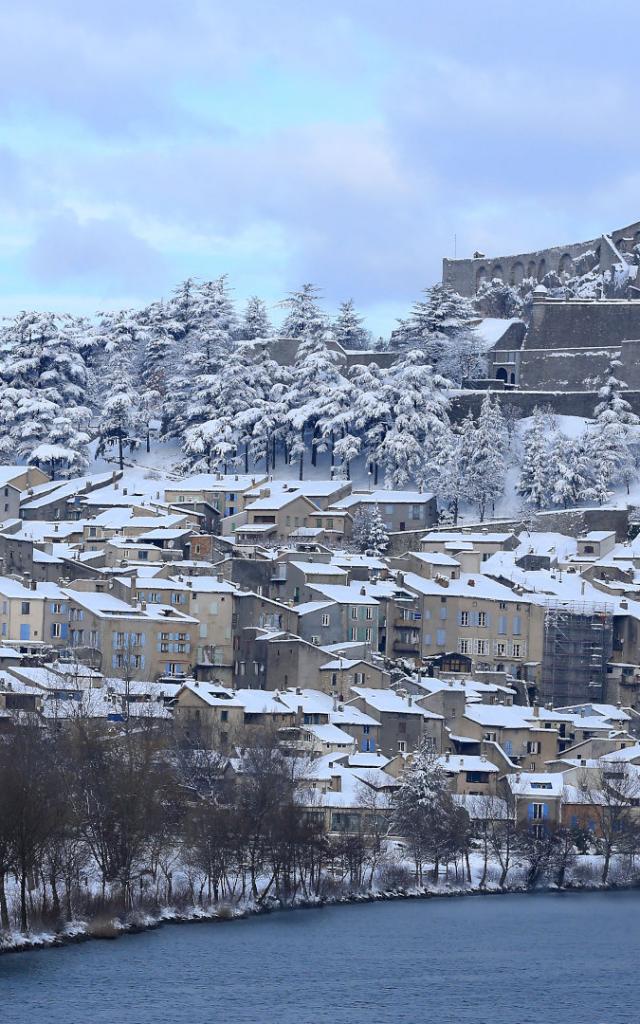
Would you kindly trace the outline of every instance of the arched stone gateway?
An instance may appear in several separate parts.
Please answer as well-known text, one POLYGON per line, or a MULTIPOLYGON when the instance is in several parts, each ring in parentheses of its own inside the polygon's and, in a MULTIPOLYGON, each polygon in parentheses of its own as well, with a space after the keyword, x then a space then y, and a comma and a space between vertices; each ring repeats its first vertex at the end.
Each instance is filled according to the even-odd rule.
POLYGON ((496 379, 507 383, 508 379, 508 375, 506 369, 500 367, 496 373, 496 379))
POLYGON ((511 269, 510 280, 510 284, 517 286, 521 284, 524 279, 525 272, 524 269, 524 265, 519 261, 514 263, 511 269))
POLYGON ((481 285, 485 283, 487 279, 487 272, 486 267, 482 266, 477 269, 476 274, 476 292, 480 290, 481 285))
POLYGON ((562 256, 559 262, 559 274, 561 275, 565 274, 568 276, 572 276, 573 272, 573 260, 569 254, 565 253, 562 256))
POLYGON ((492 269, 491 275, 493 280, 497 279, 504 280, 503 273, 503 269, 501 264, 495 264, 492 269))

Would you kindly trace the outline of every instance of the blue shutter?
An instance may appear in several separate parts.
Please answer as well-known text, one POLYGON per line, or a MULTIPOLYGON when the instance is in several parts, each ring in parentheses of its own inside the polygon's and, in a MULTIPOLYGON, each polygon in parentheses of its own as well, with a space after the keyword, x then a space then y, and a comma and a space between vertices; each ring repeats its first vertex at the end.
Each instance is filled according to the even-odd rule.
POLYGON ((448 616, 448 611, 447 606, 446 604, 442 604, 440 608, 440 619, 442 620, 446 620, 448 616))
POLYGON ((458 609, 457 616, 457 622, 458 626, 462 626, 462 611, 458 609))
POLYGON ((498 633, 502 635, 507 634, 507 618, 504 614, 499 617, 498 633))
POLYGON ((26 641, 30 640, 30 625, 24 623, 20 625, 20 641, 26 641))
POLYGON ((543 819, 544 819, 548 818, 549 814, 549 806, 545 803, 544 802, 542 806, 543 808, 543 819))
POLYGON ((486 624, 489 629, 490 629, 492 620, 490 611, 489 613, 488 611, 486 614, 486 624))
POLYGON ((527 815, 529 820, 533 820, 534 814, 534 804, 530 802, 527 806, 527 815))
POLYGON ((140 657, 140 664, 142 669, 146 668, 145 667, 145 657, 146 656, 142 655, 140 657))
POLYGON ((66 623, 62 623, 61 626, 61 638, 63 639, 67 639, 68 637, 68 624, 66 623))
POLYGON ((117 656, 116 654, 112 654, 112 668, 117 668, 117 656))
POLYGON ((511 740, 505 740, 503 745, 504 751, 508 756, 512 756, 513 745, 511 740))
POLYGON ((513 618, 513 635, 520 635, 521 631, 521 616, 516 614, 513 618))
POLYGON ((141 646, 144 646, 146 642, 146 634, 142 632, 140 642, 141 646))

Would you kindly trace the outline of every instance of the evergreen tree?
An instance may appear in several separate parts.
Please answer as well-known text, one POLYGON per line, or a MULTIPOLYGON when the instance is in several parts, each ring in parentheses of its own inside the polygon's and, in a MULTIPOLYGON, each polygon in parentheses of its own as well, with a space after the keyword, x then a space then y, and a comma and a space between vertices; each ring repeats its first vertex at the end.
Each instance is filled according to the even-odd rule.
POLYGON ((376 460, 376 453, 392 425, 393 411, 392 407, 393 392, 385 374, 376 363, 353 365, 349 373, 349 379, 352 386, 350 420, 352 429, 363 439, 363 448, 365 456, 370 462, 376 487, 378 483, 379 464, 376 460))
POLYGON ((392 827, 393 833, 402 836, 410 843, 414 856, 417 884, 423 883, 423 863, 428 860, 434 864, 434 877, 438 877, 439 862, 448 839, 448 824, 453 814, 453 802, 449 791, 445 774, 439 763, 432 741, 427 738, 422 743, 400 777, 400 785, 396 793, 392 827))
POLYGON ((447 411, 448 401, 445 391, 448 381, 434 373, 424 354, 417 350, 410 350, 392 366, 387 375, 387 381, 391 395, 391 415, 392 425, 376 449, 375 458, 385 469, 387 485, 391 487, 402 487, 411 481, 422 487, 426 482, 430 471, 429 465, 437 450, 442 433, 448 421, 447 411))
POLYGON ((339 312, 332 325, 332 332, 335 339, 345 350, 366 349, 370 341, 370 333, 364 328, 364 319, 357 314, 355 310, 353 300, 350 299, 340 304, 339 312))
POLYGON ((559 433, 556 436, 557 448, 552 457, 552 463, 556 468, 556 477, 554 481, 552 494, 554 503, 559 504, 566 508, 592 497, 594 484, 593 471, 593 456, 589 434, 586 432, 573 440, 559 433))
POLYGON ((339 367, 339 355, 327 347, 322 334, 312 326, 309 333, 304 335, 300 341, 292 371, 292 384, 288 394, 289 409, 288 420, 293 434, 291 440, 291 456, 299 459, 299 478, 304 479, 304 457, 306 449, 306 430, 311 431, 311 456, 314 466, 317 458, 317 446, 321 435, 319 427, 326 410, 332 404, 336 389, 344 387, 339 367))
POLYGON ((523 439, 523 455, 520 478, 517 490, 525 499, 537 509, 549 507, 553 499, 553 489, 557 474, 554 457, 557 447, 556 431, 552 427, 549 415, 536 406, 533 413, 532 422, 523 439))
POLYGON ((623 398, 623 391, 627 389, 627 385, 616 376, 616 372, 622 365, 619 359, 611 358, 608 371, 598 390, 598 397, 599 401, 594 410, 594 418, 599 425, 620 424, 628 426, 640 424, 640 418, 632 412, 631 405, 623 398))
POLYGON ((239 339, 250 341, 271 337, 272 329, 267 311, 266 303, 257 296, 252 296, 247 301, 239 332, 239 339))
POLYGON ((48 430, 48 441, 38 444, 29 455, 28 462, 40 466, 53 480, 57 477, 75 477, 85 472, 89 464, 88 444, 89 440, 88 425, 89 409, 77 406, 61 410, 52 420, 48 430))
POLYGON ((387 550, 389 543, 389 536, 377 504, 363 503, 354 515, 353 524, 352 541, 357 551, 376 557, 381 557, 387 550))
POLYGON ((458 294, 446 285, 438 283, 424 291, 425 297, 414 304, 407 320, 400 322, 400 327, 393 333, 392 340, 402 348, 420 348, 433 366, 442 369, 442 364, 453 341, 469 331, 477 319, 477 315, 470 300, 458 294))
POLYGON ((126 361, 121 358, 114 362, 113 371, 106 382, 107 388, 99 425, 96 455, 104 455, 107 449, 116 446, 117 452, 117 462, 121 471, 124 467, 124 448, 128 447, 131 451, 138 443, 137 431, 138 417, 138 397, 126 361))
POLYGON ((304 283, 300 289, 289 293, 287 297, 280 305, 289 310, 282 324, 280 333, 285 337, 309 339, 313 337, 322 336, 327 332, 328 320, 319 303, 319 289, 311 283, 304 283))
POLYGON ((487 505, 496 501, 504 492, 506 465, 506 456, 508 441, 506 428, 498 400, 492 400, 491 393, 487 392, 483 400, 474 439, 475 445, 472 468, 472 492, 471 497, 478 509, 481 521, 484 520, 487 505))

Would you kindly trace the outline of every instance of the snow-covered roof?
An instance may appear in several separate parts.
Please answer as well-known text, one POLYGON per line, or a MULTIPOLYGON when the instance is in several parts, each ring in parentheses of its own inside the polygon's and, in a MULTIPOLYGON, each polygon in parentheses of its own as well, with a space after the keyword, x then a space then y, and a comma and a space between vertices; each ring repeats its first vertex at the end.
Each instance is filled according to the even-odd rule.
POLYGON ((513 794, 517 796, 540 797, 562 797, 564 785, 563 773, 532 773, 518 772, 506 775, 507 783, 513 794))
POLYGON ((499 768, 484 757, 480 756, 452 754, 448 754, 438 758, 437 762, 440 767, 447 771, 458 773, 465 771, 495 773, 499 773, 499 768))
POLYGON ((517 318, 511 318, 507 319, 488 317, 483 319, 476 325, 474 329, 477 336, 480 339, 483 350, 488 351, 498 344, 512 325, 521 323, 524 327, 524 322, 517 318))
POLYGON ((354 587, 344 585, 332 584, 309 584, 310 589, 317 592, 323 596, 338 604, 357 605, 378 606, 377 600, 366 593, 361 595, 360 590, 364 588, 362 584, 358 584, 354 587))
POLYGON ((394 690, 352 686, 351 690, 356 696, 365 700, 367 705, 382 713, 389 713, 417 715, 425 718, 442 720, 442 716, 433 713, 423 708, 411 698, 405 698, 401 696, 394 690))
POLYGON ((334 724, 329 723, 318 725, 304 725, 305 731, 310 733, 323 743, 327 744, 348 746, 353 745, 355 741, 352 736, 334 724))
POLYGON ((292 561, 288 563, 294 566, 306 575, 347 577, 347 572, 335 564, 319 562, 292 561))
POLYGON ((438 596, 462 598, 481 598, 506 602, 514 602, 528 604, 531 600, 530 595, 517 595, 509 588, 491 578, 479 573, 474 574, 462 573, 458 579, 449 580, 446 585, 413 573, 404 573, 404 586, 425 596, 438 596))
POLYGON ((331 509, 342 509, 346 510, 358 504, 422 504, 431 502, 435 496, 430 492, 424 492, 404 490, 388 490, 380 489, 370 492, 354 492, 350 495, 334 503, 331 509))

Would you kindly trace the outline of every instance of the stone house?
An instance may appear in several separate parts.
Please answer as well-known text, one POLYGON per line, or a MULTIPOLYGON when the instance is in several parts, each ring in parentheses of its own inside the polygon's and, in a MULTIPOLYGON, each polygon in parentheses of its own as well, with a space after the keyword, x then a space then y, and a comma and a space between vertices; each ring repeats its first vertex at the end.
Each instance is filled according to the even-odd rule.
POLYGON ((387 757, 414 752, 426 736, 432 740, 435 751, 439 753, 443 750, 444 724, 442 717, 426 710, 416 703, 413 697, 396 691, 354 686, 350 689, 354 696, 347 704, 352 704, 380 722, 379 751, 387 757))

